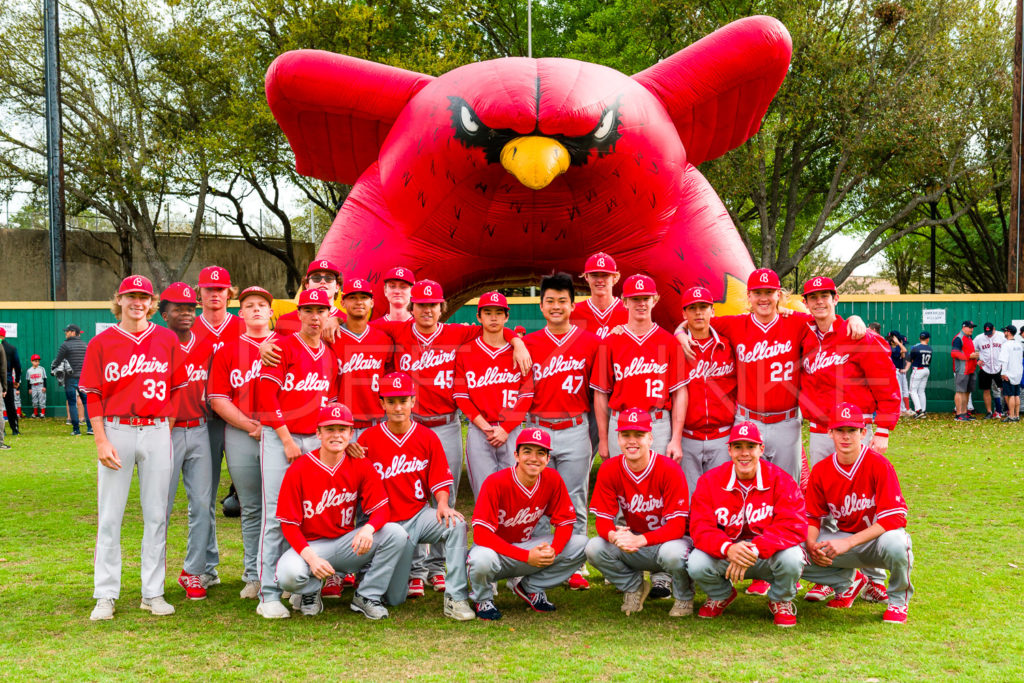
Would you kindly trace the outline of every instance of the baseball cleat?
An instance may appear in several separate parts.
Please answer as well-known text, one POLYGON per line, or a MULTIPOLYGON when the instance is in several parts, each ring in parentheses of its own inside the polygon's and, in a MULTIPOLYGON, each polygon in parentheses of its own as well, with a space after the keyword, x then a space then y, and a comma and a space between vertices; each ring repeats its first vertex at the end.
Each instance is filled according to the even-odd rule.
POLYGON ((628 616, 642 611, 644 603, 651 590, 651 585, 645 580, 643 580, 640 587, 634 591, 625 591, 621 610, 628 616))
POLYGON ((357 593, 353 597, 350 608, 353 611, 361 613, 369 619, 376 620, 387 618, 390 615, 388 611, 379 600, 367 598, 357 593))
POLYGON ((698 612, 698 617, 703 618, 710 619, 719 617, 724 611, 737 597, 737 591, 733 588, 729 597, 724 600, 707 600, 698 612))
POLYGON ((292 595, 291 602, 292 606, 297 609, 305 616, 315 616, 319 614, 323 611, 323 604, 318 590, 317 592, 303 595, 292 595))
POLYGON ((287 607, 279 600, 264 602, 258 605, 256 610, 259 615, 267 619, 281 619, 290 617, 290 613, 287 607))
POLYGON ((425 596, 425 588, 423 579, 415 578, 411 578, 408 583, 407 596, 409 598, 415 598, 425 596))
POLYGON ((340 599, 343 588, 343 580, 341 576, 337 574, 333 574, 327 578, 321 592, 321 597, 324 599, 340 599))
POLYGON ((557 608, 547 598, 546 593, 542 591, 531 593, 527 593, 522 587, 522 581, 517 581, 512 588, 514 594, 521 598, 533 611, 540 612, 553 612, 557 608))
POLYGON ((342 580, 343 588, 353 588, 358 586, 358 581, 355 574, 350 573, 345 575, 342 580))
POLYGON ((886 586, 880 583, 869 580, 860 596, 865 601, 873 603, 882 603, 888 601, 888 596, 886 586))
POLYGON ((829 586, 819 584, 815 584, 804 596, 805 601, 812 602, 822 602, 830 599, 834 597, 835 593, 834 589, 829 586))
POLYGON ((857 597, 865 587, 868 581, 865 575, 859 571, 857 571, 853 582, 848 589, 831 600, 827 605, 828 608, 839 609, 845 609, 851 607, 857 597))
POLYGON ((458 621, 468 621, 476 618, 476 613, 471 607, 468 600, 456 600, 445 594, 443 611, 444 615, 458 621))
POLYGON ((796 617, 796 610, 792 602, 773 602, 769 601, 769 608, 772 614, 775 625, 781 627, 786 628, 795 626, 797 622, 796 617))
POLYGON ((888 624, 900 625, 905 624, 908 616, 908 606, 906 605, 901 606, 889 605, 886 610, 883 616, 883 623, 888 624))
POLYGON ((207 598, 207 592, 199 575, 188 574, 183 570, 178 578, 178 583, 182 586, 185 591, 187 598, 191 600, 201 600, 207 598))
POLYGON ((669 612, 669 617, 685 617, 693 615, 693 600, 686 600, 676 599, 673 606, 669 612))
POLYGON ((568 589, 576 591, 588 590, 590 587, 590 583, 583 576, 580 572, 576 572, 567 580, 568 589))
POLYGON ((202 583, 203 588, 207 589, 212 586, 220 585, 221 581, 218 575, 214 574, 204 573, 199 575, 202 583))
POLYGON ((651 599, 661 599, 670 597, 672 594, 672 584, 671 579, 667 573, 659 572, 651 575, 651 589, 648 597, 651 599))
POLYGON ((429 582, 435 592, 444 592, 446 588, 445 574, 437 574, 430 577, 429 582))
POLYGON ((114 599, 108 598, 101 598, 96 601, 96 604, 90 615, 90 620, 95 621, 113 619, 115 608, 115 603, 114 599))
POLYGON ((139 608, 148 611, 155 616, 166 616, 174 614, 175 608, 166 601, 163 596, 158 596, 151 598, 143 598, 139 608))
POLYGON ((259 581, 248 581, 240 593, 240 599, 258 599, 260 591, 261 585, 259 581))
POLYGON ((484 620, 499 620, 502 618, 502 614, 491 600, 486 600, 476 604, 475 610, 476 612, 476 618, 484 620))
POLYGON ((744 592, 749 595, 766 596, 770 588, 770 583, 764 580, 753 580, 744 592))

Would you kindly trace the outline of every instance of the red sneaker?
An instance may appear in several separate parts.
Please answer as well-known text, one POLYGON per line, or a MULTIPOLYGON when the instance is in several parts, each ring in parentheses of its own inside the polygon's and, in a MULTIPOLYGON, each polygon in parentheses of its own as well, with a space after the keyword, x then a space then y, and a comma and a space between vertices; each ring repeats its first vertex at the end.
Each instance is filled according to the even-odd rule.
POLYGON ((835 596, 835 592, 833 588, 820 584, 815 584, 804 596, 805 601, 812 602, 820 602, 829 600, 835 596))
POLYGON ((345 575, 342 580, 343 588, 354 588, 358 586, 358 582, 355 574, 350 573, 345 575))
POLYGON ((178 578, 178 583, 182 586, 186 593, 186 597, 191 600, 199 600, 206 599, 207 595, 207 590, 203 587, 200 575, 190 575, 183 570, 178 578))
POLYGON ((425 588, 423 579, 415 578, 411 578, 408 583, 408 587, 407 598, 415 598, 425 596, 425 588))
POLYGON ((429 577, 429 582, 435 592, 444 592, 446 588, 445 578, 445 574, 439 574, 429 577))
POLYGON ((854 581, 848 589, 831 600, 827 605, 828 608, 839 609, 843 609, 851 607, 857 597, 864 588, 868 581, 866 577, 859 571, 857 571, 854 581))
POLYGON ((340 599, 343 590, 342 577, 337 574, 332 574, 326 581, 321 591, 321 597, 325 599, 340 599))
POLYGON ((908 605, 899 606, 889 605, 886 610, 883 616, 883 623, 899 625, 905 624, 907 619, 908 605))
POLYGON ((874 603, 883 603, 888 601, 887 589, 883 584, 868 580, 867 585, 859 597, 865 600, 874 603))
POLYGON ((578 591, 589 590, 590 585, 586 578, 583 577, 581 573, 577 572, 572 575, 568 580, 567 583, 570 590, 578 591))
POLYGON ((762 596, 767 595, 770 588, 770 583, 763 580, 754 580, 746 589, 745 594, 762 596))
POLYGON ((791 602, 773 602, 769 601, 769 608, 773 616, 775 625, 781 627, 786 628, 795 626, 797 622, 795 608, 791 602))
POLYGON ((718 618, 724 611, 737 597, 737 593, 734 587, 730 596, 724 600, 707 600, 698 612, 698 617, 707 619, 718 618))

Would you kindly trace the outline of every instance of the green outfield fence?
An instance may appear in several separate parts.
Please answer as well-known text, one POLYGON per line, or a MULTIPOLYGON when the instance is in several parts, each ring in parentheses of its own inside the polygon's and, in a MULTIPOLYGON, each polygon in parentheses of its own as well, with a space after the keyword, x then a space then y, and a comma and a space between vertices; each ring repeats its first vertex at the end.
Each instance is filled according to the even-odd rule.
MULTIPOLYGON (((844 316, 859 314, 867 323, 880 322, 883 334, 895 329, 908 337, 911 345, 916 343, 920 332, 925 329, 931 334, 934 354, 927 392, 929 412, 952 411, 952 363, 949 355, 950 343, 964 320, 971 319, 978 325, 977 333, 985 322, 993 322, 998 329, 1008 324, 1024 325, 1024 295, 851 295, 840 297, 839 313, 844 316)), ((49 366, 64 338, 63 328, 72 322, 83 329, 83 339, 88 342, 102 326, 115 322, 107 302, 0 302, 0 324, 8 328, 8 340, 18 349, 23 368, 30 366, 29 357, 36 352, 42 356, 42 364, 49 375, 49 366)), ((544 323, 535 298, 513 296, 509 301, 511 309, 510 325, 522 325, 528 331, 539 329, 544 323)), ((65 416, 64 391, 51 376, 47 381, 48 415, 65 416)), ((475 300, 454 313, 451 320, 458 322, 475 322, 475 300)), ((27 405, 30 415, 31 405, 27 383, 21 385, 23 413, 27 405)), ((975 391, 975 402, 981 407, 981 392, 975 391)), ((158 314, 153 320, 161 323, 158 314)))

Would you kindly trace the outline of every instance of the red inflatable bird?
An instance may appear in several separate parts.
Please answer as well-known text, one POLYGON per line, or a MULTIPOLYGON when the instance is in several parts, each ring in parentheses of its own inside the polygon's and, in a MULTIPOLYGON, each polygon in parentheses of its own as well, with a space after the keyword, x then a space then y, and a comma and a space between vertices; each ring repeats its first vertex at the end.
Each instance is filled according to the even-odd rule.
POLYGON ((364 276, 381 287, 380 275, 399 263, 414 269, 418 277, 437 280, 455 305, 494 287, 535 283, 538 275, 557 270, 580 273, 586 256, 601 250, 614 256, 624 276, 643 271, 656 279, 663 299, 657 310, 664 323, 679 317, 679 292, 698 284, 712 290, 726 310, 736 310, 752 262, 721 201, 695 166, 738 146, 755 133, 789 66, 792 41, 783 25, 768 16, 737 21, 632 77, 602 66, 566 59, 508 58, 466 65, 436 78, 350 57, 317 51, 295 51, 280 56, 269 69, 266 84, 269 104, 295 152, 298 172, 321 179, 355 184, 318 253, 337 262, 346 273, 364 276))

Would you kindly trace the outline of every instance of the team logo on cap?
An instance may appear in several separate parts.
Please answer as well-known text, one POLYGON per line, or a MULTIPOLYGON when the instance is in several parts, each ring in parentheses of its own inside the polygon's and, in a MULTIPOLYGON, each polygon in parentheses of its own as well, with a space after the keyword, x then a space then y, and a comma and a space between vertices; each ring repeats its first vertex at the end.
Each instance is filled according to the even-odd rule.
POLYGON ((319 267, 322 269, 328 269, 329 265, 327 261, 322 259, 319 263, 319 267))
POLYGON ((842 418, 847 419, 851 418, 851 414, 849 408, 843 408, 840 414, 842 418))
POLYGON ((743 436, 747 436, 749 431, 748 427, 746 425, 742 425, 738 430, 738 433, 743 436))
POLYGON ((395 271, 396 276, 401 277, 405 277, 405 274, 403 269, 400 268, 395 271))
POLYGON ((822 285, 822 279, 820 278, 815 278, 812 282, 812 286, 817 287, 823 286, 822 285))
POLYGON ((219 271, 215 270, 212 270, 209 274, 210 279, 216 281, 220 280, 219 279, 219 271))
POLYGON ((635 289, 638 290, 643 290, 644 288, 644 283, 643 279, 639 278, 638 277, 634 284, 635 289))
POLYGON ((604 257, 600 257, 595 264, 599 267, 604 267, 606 266, 606 262, 604 257))
POLYGON ((628 421, 633 422, 637 422, 638 420, 638 413, 634 412, 633 412, 629 414, 628 421))
POLYGON ((535 430, 532 435, 532 438, 536 440, 541 440, 542 438, 542 432, 539 430, 535 430))
POLYGON ((144 286, 143 285, 142 278, 140 277, 135 277, 132 281, 132 285, 138 287, 144 286))
POLYGON ((332 417, 338 418, 341 417, 341 411, 340 407, 337 407, 333 408, 331 413, 332 417))
POLYGON ((397 389, 402 387, 402 382, 401 377, 395 377, 392 381, 392 387, 397 389))
POLYGON ((767 272, 763 272, 760 276, 760 282, 764 283, 768 283, 769 281, 769 276, 767 272))
POLYGON ((701 298, 705 295, 704 294, 701 289, 697 288, 693 290, 693 297, 697 298, 701 298))
POLYGON ((352 282, 354 288, 362 288, 362 281, 357 279, 352 282))
POLYGON ((423 293, 428 296, 432 296, 432 288, 430 285, 426 285, 423 290, 423 293))
POLYGON ((183 294, 184 296, 189 297, 193 296, 192 292, 188 286, 184 286, 186 287, 183 287, 183 294))

